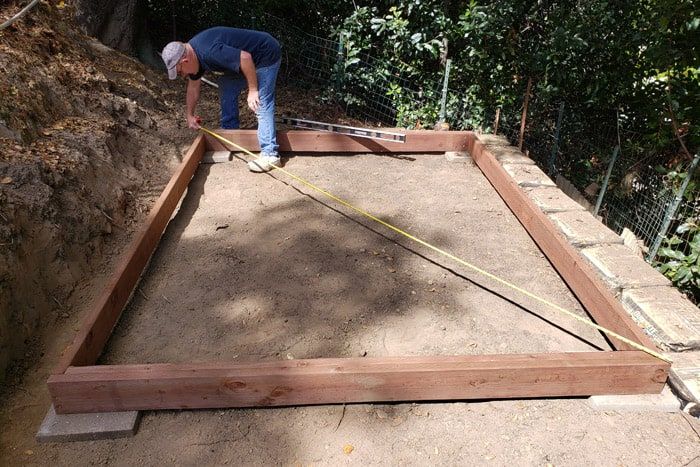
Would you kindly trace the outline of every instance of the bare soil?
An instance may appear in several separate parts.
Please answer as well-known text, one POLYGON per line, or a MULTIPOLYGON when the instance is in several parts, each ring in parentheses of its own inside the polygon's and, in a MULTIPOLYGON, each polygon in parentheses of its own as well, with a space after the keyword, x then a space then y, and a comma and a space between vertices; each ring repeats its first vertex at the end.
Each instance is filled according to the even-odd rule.
MULTIPOLYGON (((252 175, 241 161, 201 166, 109 345, 101 363, 235 360, 360 356, 576 351, 606 346, 600 336, 396 236, 329 202, 281 174, 252 175), (558 330, 543 319, 567 329, 571 334, 558 330)), ((8 463, 65 464, 73 463, 126 464, 340 464, 693 465, 699 453, 698 422, 681 414, 595 412, 583 398, 439 403, 369 404, 263 409, 146 412, 135 439, 37 446, 32 437, 48 405, 41 368, 13 398, 3 417, 2 444, 8 463)), ((467 163, 449 163, 440 154, 394 157, 371 155, 314 157, 302 154, 285 161, 285 168, 436 245, 579 313, 576 301, 477 168, 467 163)))
MULTIPOLYGON (((322 357, 543 352, 592 350, 579 336, 598 346, 607 346, 597 332, 545 309, 440 256, 360 216, 278 172, 254 177, 242 162, 231 163, 201 166, 179 213, 163 239, 149 271, 115 333, 103 360, 107 363, 168 362, 237 359, 311 358, 322 357), (566 326, 572 334, 555 330, 547 321, 566 326), (518 301, 513 304, 498 295, 518 301)), ((370 155, 295 156, 287 162, 287 169, 415 235, 567 307, 578 308, 569 291, 480 172, 475 166, 446 162, 444 155, 381 156, 370 155)))
MULTIPOLYGON (((110 441, 39 445, 33 438, 50 404, 45 382, 119 258, 158 196, 194 135, 183 127, 183 86, 81 35, 71 20, 70 1, 64 10, 44 1, 33 13, 0 35, 0 113, 0 368, 15 357, 0 396, 0 465, 318 464, 700 465, 699 422, 682 414, 627 414, 594 412, 584 399, 563 399, 410 404, 366 404, 272 409, 145 412, 137 437, 110 441)), ((238 162, 201 167, 104 355, 102 363, 301 358, 321 357, 575 351, 607 346, 598 334, 357 216, 278 174, 254 175, 238 162)), ((287 168, 429 242, 570 309, 581 311, 576 301, 477 169, 467 163, 449 163, 441 156, 297 156, 285 161, 287 168)), ((313 90, 280 89, 278 113, 324 121, 352 122, 319 102, 313 90)), ((217 93, 204 87, 200 113, 212 127, 218 119, 217 93)), ((0 10, 3 21, 17 9, 13 2, 0 10)), ((243 126, 253 125, 253 116, 244 110, 243 126)))

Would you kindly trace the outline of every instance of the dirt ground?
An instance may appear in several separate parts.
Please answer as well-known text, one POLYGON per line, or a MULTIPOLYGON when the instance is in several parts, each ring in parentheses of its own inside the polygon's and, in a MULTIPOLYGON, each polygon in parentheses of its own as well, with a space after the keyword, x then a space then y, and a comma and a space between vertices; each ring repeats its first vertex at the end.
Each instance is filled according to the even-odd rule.
MULTIPOLYGON (((700 465, 699 422, 679 414, 623 414, 594 412, 583 399, 567 399, 417 404, 365 404, 257 410, 146 411, 137 437, 120 440, 39 445, 33 438, 50 404, 45 382, 122 253, 164 186, 193 134, 184 128, 182 85, 82 35, 71 19, 71 7, 42 1, 31 14, 0 33, 0 69, 9 78, 0 82, 0 368, 10 365, 5 383, 0 383, 0 465, 147 464, 353 464, 700 465)), ((201 167, 148 272, 110 341, 102 363, 404 355, 461 354, 586 350, 606 344, 597 334, 355 216, 279 176, 253 175, 239 162, 201 167)), ((287 168, 426 240, 568 308, 580 311, 577 303, 479 172, 467 163, 449 163, 441 156, 298 156, 286 161, 287 168)), ((279 89, 279 115, 356 124, 319 100, 314 90, 279 89)), ((199 113, 214 127, 218 111, 215 90, 204 87, 199 113)), ((15 1, 0 8, 3 21, 16 11, 15 1)), ((254 117, 244 109, 243 126, 251 126, 254 117)))
MULTIPOLYGON (((516 298, 513 294, 488 282, 417 245, 387 232, 385 227, 334 211, 336 203, 290 180, 284 173, 253 177, 242 162, 201 166, 182 209, 163 241, 150 271, 116 331, 104 358, 105 363, 150 362, 181 362, 191 360, 306 358, 324 357, 538 352, 591 349, 588 345, 563 332, 553 332, 549 324, 505 301, 493 292, 516 298)), ((294 157, 287 163, 288 168, 377 215, 475 263, 572 309, 577 305, 555 273, 477 168, 447 162, 442 155, 389 156, 344 156, 294 157)), ((517 298, 523 305, 598 345, 606 345, 595 333, 581 326, 572 329, 564 318, 517 298)))
MULTIPOLYGON (((607 346, 599 335, 496 285, 352 214, 280 174, 253 175, 242 162, 201 166, 177 215, 168 229, 146 275, 108 345, 101 363, 202 361, 361 356, 577 351, 607 346), (545 319, 571 332, 558 330, 545 319)), ((146 412, 135 439, 39 445, 32 438, 48 406, 41 368, 22 391, 18 391, 2 415, 3 432, 0 438, 5 463, 67 464, 75 462, 112 465, 177 463, 182 464, 395 464, 596 465, 700 465, 699 422, 682 414, 595 412, 583 398, 442 403, 368 404, 265 409, 146 412)), ((469 163, 447 162, 443 155, 387 156, 299 156, 286 160, 284 167, 410 232, 473 263, 568 308, 581 311, 568 290, 479 171, 469 163)))
MULTIPOLYGON (((0 32, 0 70, 8 79, 0 80, 0 395, 6 374, 11 385, 43 353, 43 340, 52 339, 51 332, 71 317, 80 299, 74 297, 99 268, 127 242, 143 220, 193 138, 184 121, 184 80, 169 81, 163 70, 155 70, 84 35, 73 21, 73 3, 41 2, 29 15, 0 32)), ((342 122, 341 109, 322 103, 318 91, 280 88, 278 99, 279 114, 342 122)), ((205 85, 197 111, 207 125, 216 128, 219 114, 217 90, 205 85)), ((17 13, 20 2, 0 2, 0 23, 17 13)), ((240 118, 246 128, 256 123, 253 113, 244 107, 240 118)))

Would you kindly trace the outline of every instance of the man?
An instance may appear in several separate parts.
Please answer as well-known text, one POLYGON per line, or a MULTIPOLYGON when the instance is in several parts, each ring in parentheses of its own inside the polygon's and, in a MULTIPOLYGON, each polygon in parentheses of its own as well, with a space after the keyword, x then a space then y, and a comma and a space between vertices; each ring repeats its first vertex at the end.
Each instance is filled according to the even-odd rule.
POLYGON ((247 103, 258 119, 258 128, 257 133, 261 151, 260 156, 254 161, 248 162, 249 170, 256 172, 269 171, 280 162, 274 121, 276 80, 281 61, 281 51, 279 43, 269 34, 257 31, 224 27, 215 27, 196 34, 188 43, 172 42, 166 45, 162 54, 170 79, 176 79, 178 75, 189 78, 186 96, 186 115, 188 126, 193 129, 199 129, 199 119, 195 114, 195 109, 199 99, 202 75, 208 71, 224 72, 223 76, 219 79, 219 87, 221 111, 221 127, 227 129, 239 128, 238 96, 247 84, 248 90, 247 103))

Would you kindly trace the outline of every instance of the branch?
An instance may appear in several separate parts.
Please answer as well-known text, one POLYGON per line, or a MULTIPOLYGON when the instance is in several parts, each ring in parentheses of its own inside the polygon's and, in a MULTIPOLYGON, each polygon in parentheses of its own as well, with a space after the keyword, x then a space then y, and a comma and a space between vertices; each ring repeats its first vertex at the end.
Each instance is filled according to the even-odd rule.
POLYGON ((37 4, 39 3, 39 0, 34 0, 23 9, 16 15, 0 25, 0 30, 4 29, 11 25, 11 24, 25 15, 37 4))
POLYGON ((693 158, 680 136, 675 116, 672 107, 670 93, 667 89, 668 109, 674 134, 677 138, 683 150, 690 160, 694 159, 693 158))

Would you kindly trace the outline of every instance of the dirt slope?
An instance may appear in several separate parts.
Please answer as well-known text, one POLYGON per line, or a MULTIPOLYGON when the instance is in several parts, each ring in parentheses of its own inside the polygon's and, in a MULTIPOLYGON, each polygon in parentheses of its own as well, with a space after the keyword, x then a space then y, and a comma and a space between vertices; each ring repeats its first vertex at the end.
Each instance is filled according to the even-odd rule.
MULTIPOLYGON (((698 465, 698 423, 679 414, 622 414, 593 412, 582 399, 563 399, 434 404, 347 405, 260 410, 146 412, 137 438, 97 442, 38 445, 33 437, 50 403, 44 382, 65 347, 69 344, 92 298, 99 293, 115 262, 162 189, 194 134, 182 125, 183 82, 168 83, 164 76, 78 33, 70 5, 59 10, 54 2, 43 2, 28 17, 0 33, 0 185, 0 374, 13 361, 5 386, 0 385, 0 465, 58 465, 91 464, 128 465, 290 464, 535 465, 698 465)), ((340 121, 337 111, 315 103, 314 92, 279 90, 278 113, 327 121, 340 121)), ((400 276, 399 268, 383 264, 392 256, 364 245, 352 252, 352 258, 374 267, 388 281, 400 276)), ((216 126, 216 92, 204 87, 200 112, 209 126, 216 126)), ((411 326, 396 328, 395 342, 405 344, 422 337, 420 314, 411 326)), ((445 288, 423 283, 408 300, 428 297, 441 307, 445 288)), ((308 280, 335 280, 331 270, 298 270, 308 280)), ((216 268, 238 267, 238 259, 220 248, 216 268)), ((358 169, 354 159, 325 169, 344 175, 358 169)), ((209 175, 223 185, 231 179, 221 166, 209 175)), ((19 5, 0 6, 0 22, 19 10, 19 5)), ((209 235, 223 236, 243 226, 232 224, 228 229, 209 228, 209 235)), ((203 201, 213 205, 224 192, 213 190, 203 201)), ((500 264, 502 243, 493 243, 494 264, 500 264)), ((167 293, 153 294, 146 283, 144 295, 155 302, 167 293)), ((353 339, 339 340, 342 352, 352 351, 353 339)), ((307 161, 309 168, 324 174, 323 165, 307 161)), ((265 184, 269 178, 244 178, 248 183, 265 184)), ((245 127, 254 123, 250 112, 242 114, 245 127)), ((452 328, 447 325, 431 328, 439 334, 452 328)), ((434 338, 430 346, 455 343, 434 338)), ((340 177, 337 189, 352 188, 340 177)), ((464 242, 466 248, 476 248, 482 243, 464 242)), ((436 272, 420 265, 421 275, 436 272)), ((358 349, 375 351, 358 340, 358 349)), ((364 327, 369 314, 356 319, 364 327)), ((322 236, 320 228, 307 233, 322 236)))
MULTIPOLYGON (((148 212, 195 134, 184 126, 184 82, 170 82, 163 73, 151 69, 79 32, 71 2, 59 9, 56 2, 42 2, 28 15, 0 33, 0 70, 5 78, 0 81, 0 391, 8 367, 15 379, 44 353, 45 343, 55 340, 55 328, 69 326, 68 319, 85 312, 87 294, 78 293, 91 285, 97 271, 108 270, 112 256, 119 253, 148 212)), ((216 89, 204 87, 199 110, 208 125, 217 127, 218 101, 216 89)), ((304 105, 305 116, 315 116, 307 98, 297 93, 280 91, 280 111, 298 115, 295 109, 304 105)), ((0 8, 0 23, 15 14, 21 7, 13 3, 0 8)), ((242 112, 243 126, 253 126, 254 115, 242 112)))
MULTIPOLYGON (((0 376, 15 355, 20 355, 37 329, 51 327, 71 313, 70 300, 77 283, 99 264, 103 253, 128 234, 147 210, 152 198, 167 179, 180 154, 181 144, 192 137, 179 128, 173 99, 176 88, 165 84, 158 74, 80 34, 73 23, 70 7, 60 9, 42 2, 31 14, 0 33, 0 70, 6 78, 0 81, 0 294, 0 376)), ((18 10, 11 6, 1 13, 3 20, 18 10)))

